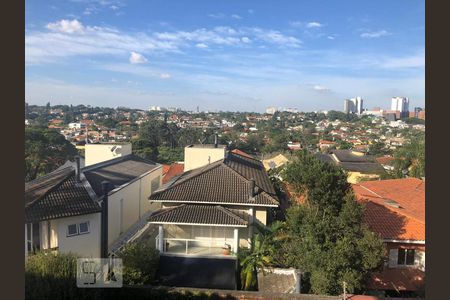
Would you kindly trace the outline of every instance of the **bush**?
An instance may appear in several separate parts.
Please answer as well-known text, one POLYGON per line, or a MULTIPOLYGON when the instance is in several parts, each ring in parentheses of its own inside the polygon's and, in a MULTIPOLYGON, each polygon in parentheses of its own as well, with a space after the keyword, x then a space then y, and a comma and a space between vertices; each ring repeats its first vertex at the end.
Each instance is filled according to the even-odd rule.
POLYGON ((132 243, 125 246, 123 250, 117 256, 122 259, 123 267, 123 283, 131 285, 142 284, 149 284, 154 283, 156 277, 156 273, 159 262, 159 251, 153 248, 149 242, 145 242, 141 241, 141 242, 132 243))

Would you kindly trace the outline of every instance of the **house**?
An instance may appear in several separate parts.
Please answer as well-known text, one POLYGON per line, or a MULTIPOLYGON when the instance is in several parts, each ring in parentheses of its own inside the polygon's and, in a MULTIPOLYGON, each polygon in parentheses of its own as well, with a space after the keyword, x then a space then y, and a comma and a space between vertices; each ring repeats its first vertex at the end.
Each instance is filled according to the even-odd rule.
POLYGON ((316 157, 320 160, 340 166, 348 173, 348 177, 347 181, 350 183, 356 183, 361 181, 368 180, 379 179, 381 174, 385 172, 384 168, 371 156, 363 153, 350 150, 334 150, 329 154, 315 153, 316 157))
POLYGON ((231 250, 236 254, 240 247, 249 247, 251 238, 256 229, 255 222, 264 227, 270 221, 271 209, 279 207, 279 202, 274 189, 261 161, 234 153, 226 151, 221 159, 186 171, 186 167, 193 164, 192 160, 198 160, 199 154, 212 157, 219 148, 213 147, 207 148, 203 145, 191 145, 186 147, 185 158, 185 172, 166 183, 149 197, 150 202, 162 204, 162 209, 154 213, 150 218, 150 223, 159 226, 159 233, 156 239, 156 248, 164 255, 204 255, 209 257, 229 255, 231 250), (209 156, 205 149, 212 150, 209 156))
POLYGON ((336 142, 325 140, 321 139, 319 142, 319 149, 322 151, 324 151, 330 148, 330 147, 334 147, 336 146, 336 142))
POLYGON ((419 294, 424 289, 425 271, 425 181, 415 178, 398 179, 363 182, 352 185, 356 197, 359 202, 365 205, 365 213, 364 218, 369 227, 382 238, 386 248, 387 257, 382 271, 372 274, 367 286, 369 290, 376 291, 386 296, 410 296, 419 294))
POLYGON ((79 157, 73 165, 66 164, 60 168, 44 176, 25 184, 25 255, 36 250, 50 250, 66 253, 70 252, 83 257, 103 257, 105 252, 110 252, 128 236, 130 230, 146 224, 146 220, 151 213, 162 206, 158 203, 149 203, 146 198, 161 185, 162 177, 162 166, 153 162, 130 154, 97 163, 81 168, 79 157))
POLYGON ((278 154, 278 155, 269 159, 267 159, 263 160, 263 164, 266 171, 268 171, 272 169, 276 169, 282 166, 288 162, 289 160, 287 157, 282 154, 278 154))

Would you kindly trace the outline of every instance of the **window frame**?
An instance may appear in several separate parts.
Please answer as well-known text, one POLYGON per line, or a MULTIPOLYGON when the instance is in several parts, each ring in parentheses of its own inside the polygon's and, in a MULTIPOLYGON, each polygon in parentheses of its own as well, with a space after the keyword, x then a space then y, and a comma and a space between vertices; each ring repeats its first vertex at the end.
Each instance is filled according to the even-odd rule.
POLYGON ((416 249, 400 248, 398 250, 397 265, 400 266, 410 267, 411 266, 415 266, 415 258, 416 252, 415 254, 416 249), (409 258, 413 257, 412 258, 412 264, 410 260, 408 263, 408 253, 410 253, 410 254, 409 258), (400 260, 402 260, 402 263, 400 263, 400 260), (400 253, 403 252, 403 254, 400 253))
POLYGON ((88 234, 90 233, 90 226, 89 221, 84 221, 86 222, 82 222, 78 224, 76 225, 78 225, 78 229, 79 235, 88 234), (87 228, 87 231, 83 232, 81 232, 81 224, 86 224, 87 228))
POLYGON ((79 235, 78 224, 74 223, 76 224, 71 224, 67 225, 67 237, 71 237, 74 236, 79 235), (70 231, 70 226, 75 226, 76 233, 71 234, 70 231))

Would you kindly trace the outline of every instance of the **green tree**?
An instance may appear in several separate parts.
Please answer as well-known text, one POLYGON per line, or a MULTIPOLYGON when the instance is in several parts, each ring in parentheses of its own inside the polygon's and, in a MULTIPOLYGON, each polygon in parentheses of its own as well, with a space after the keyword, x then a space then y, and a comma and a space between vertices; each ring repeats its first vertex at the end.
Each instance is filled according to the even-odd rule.
POLYGON ((123 280, 125 284, 135 285, 144 284, 149 284, 154 283, 156 277, 156 273, 159 262, 159 252, 147 241, 140 241, 128 244, 118 253, 118 257, 123 260, 123 280))
POLYGON ((251 240, 252 246, 251 250, 245 249, 241 249, 239 253, 240 259, 240 272, 241 288, 244 290, 258 290, 258 286, 257 273, 260 269, 265 275, 265 269, 272 265, 273 249, 269 242, 269 239, 260 233, 253 236, 251 240))
POLYGON ((291 206, 288 210, 285 226, 278 232, 282 242, 277 247, 274 260, 285 266, 294 267, 306 272, 307 285, 312 293, 336 295, 342 293, 342 282, 346 281, 349 292, 359 292, 363 290, 365 280, 370 273, 381 266, 384 255, 384 247, 382 241, 363 223, 363 207, 356 201, 346 180, 346 174, 336 166, 319 161, 310 154, 302 153, 295 161, 289 164, 284 175, 287 181, 294 186, 296 190, 306 195, 306 200, 304 204, 291 206))
POLYGON ((409 176, 418 178, 425 177, 425 142, 424 135, 420 137, 412 138, 410 142, 404 146, 398 149, 394 154, 394 172, 399 179, 405 174, 409 176))
POLYGON ((77 153, 76 148, 60 134, 56 131, 50 129, 37 127, 25 127, 25 180, 29 181, 46 174, 54 170, 63 164, 68 160, 73 158, 77 153))

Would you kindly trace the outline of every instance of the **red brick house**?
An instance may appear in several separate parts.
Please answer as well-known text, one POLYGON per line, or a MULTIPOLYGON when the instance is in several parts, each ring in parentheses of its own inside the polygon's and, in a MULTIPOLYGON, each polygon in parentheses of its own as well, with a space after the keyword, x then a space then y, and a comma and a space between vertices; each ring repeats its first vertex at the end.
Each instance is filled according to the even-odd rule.
POLYGON ((381 237, 385 243, 387 256, 383 270, 377 273, 372 274, 367 286, 368 290, 377 291, 380 295, 391 296, 411 296, 420 294, 424 291, 425 277, 425 181, 415 178, 405 178, 388 180, 368 181, 352 185, 356 197, 359 202, 365 205, 365 220, 371 229, 381 237))

